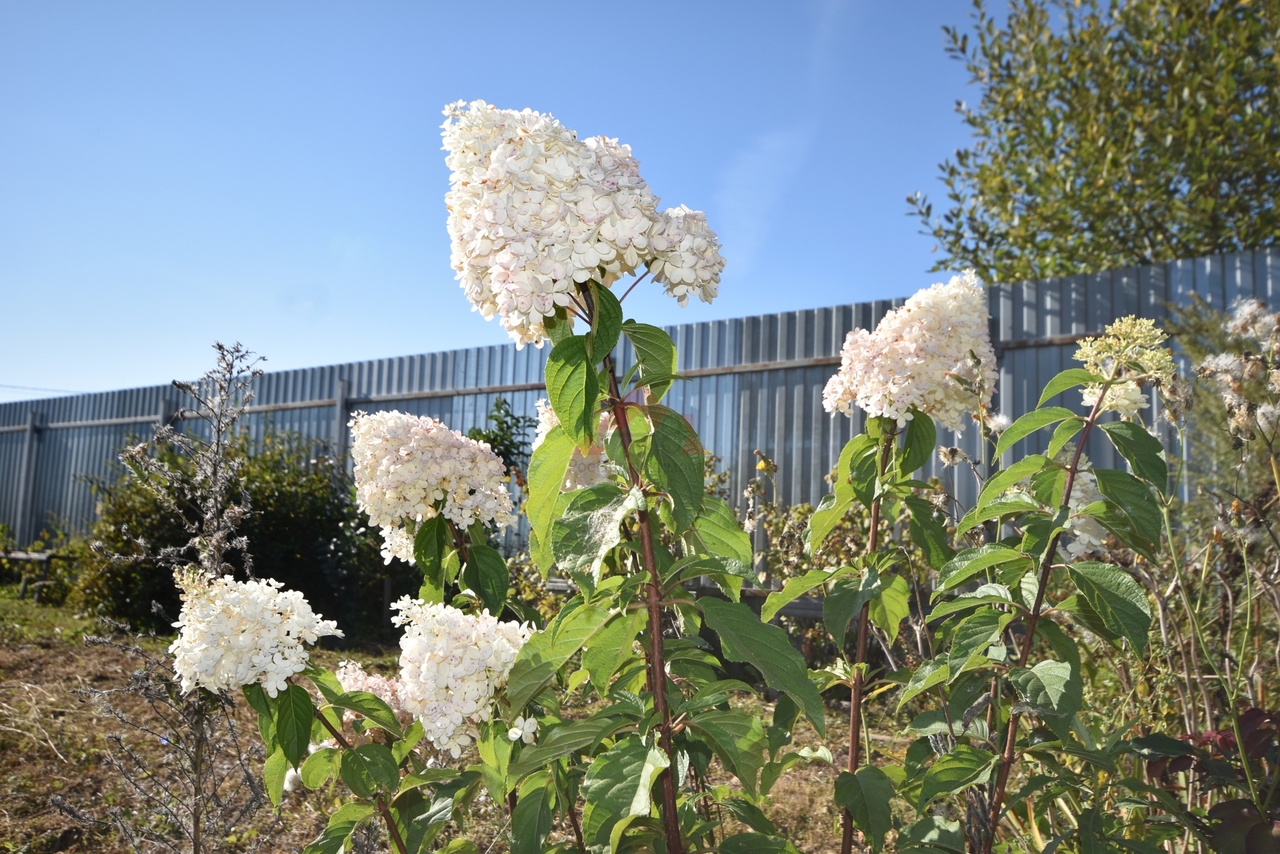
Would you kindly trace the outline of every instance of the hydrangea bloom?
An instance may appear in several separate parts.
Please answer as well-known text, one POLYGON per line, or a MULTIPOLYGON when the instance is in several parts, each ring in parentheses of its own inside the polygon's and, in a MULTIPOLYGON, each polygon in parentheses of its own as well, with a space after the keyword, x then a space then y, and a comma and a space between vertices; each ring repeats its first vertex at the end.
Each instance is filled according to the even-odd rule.
MULTIPOLYGON (((1092 473, 1088 456, 1082 453, 1079 460, 1077 474, 1074 480, 1068 502, 1070 515, 1064 526, 1070 538, 1062 544, 1061 549, 1069 558, 1077 560, 1101 549, 1108 535, 1107 530, 1097 518, 1089 515, 1080 515, 1080 511, 1103 498, 1097 484, 1096 476, 1092 473)), ((1075 454, 1075 445, 1069 442, 1057 457, 1058 461, 1068 463, 1075 454)))
MULTIPOLYGON (((401 687, 398 680, 375 674, 370 674, 357 662, 342 660, 335 674, 345 692, 362 691, 370 693, 382 700, 394 710, 403 723, 408 721, 412 716, 403 708, 401 701, 401 687)), ((350 721, 356 717, 355 713, 347 711, 343 719, 350 721)))
POLYGON ((180 632, 169 648, 184 695, 199 686, 213 691, 226 691, 257 682, 271 698, 286 687, 288 678, 304 669, 309 656, 303 644, 313 644, 322 636, 343 636, 333 621, 322 620, 316 615, 300 592, 281 589, 281 583, 270 579, 239 582, 229 577, 210 578, 198 570, 179 573, 175 579, 181 589, 182 607, 178 621, 173 624, 180 632))
POLYGON ((392 621, 406 627, 400 642, 400 694, 402 706, 422 723, 426 737, 436 748, 457 758, 476 735, 476 725, 489 720, 494 692, 504 684, 518 652, 533 632, 529 625, 500 621, 486 612, 473 616, 443 604, 429 604, 405 596, 391 606, 400 613, 392 621))
MULTIPOLYGON (((1140 412, 1149 406, 1148 396, 1142 392, 1137 382, 1131 381, 1124 381, 1111 386, 1103 400, 1102 412, 1114 411, 1127 420, 1134 420, 1140 412)), ((1081 391, 1083 405, 1092 409, 1097 403, 1102 387, 1098 385, 1086 385, 1081 391)))
MULTIPOLYGON (((562 488, 563 491, 570 491, 591 486, 602 482, 608 477, 608 460, 603 445, 605 441, 609 420, 608 413, 602 413, 598 430, 598 442, 590 447, 585 454, 577 447, 573 450, 562 488)), ((545 439, 548 433, 560 423, 548 400, 544 398, 537 401, 536 406, 538 421, 532 445, 532 449, 537 449, 545 439)))
POLYGON ((405 528, 441 515, 463 529, 477 521, 504 526, 514 523, 513 504, 506 486, 507 475, 503 462, 486 443, 474 441, 434 419, 392 411, 369 414, 358 412, 349 423, 353 435, 352 450, 359 507, 368 514, 371 524, 381 527, 384 540, 383 557, 389 562, 392 556, 413 562, 413 535, 405 528))
POLYGON ((715 295, 723 263, 715 237, 700 214, 682 208, 659 214, 658 200, 639 173, 639 165, 628 147, 604 136, 579 141, 576 134, 548 115, 531 111, 500 110, 481 101, 447 105, 443 136, 452 185, 446 197, 453 266, 469 301, 489 320, 496 314, 519 348, 530 342, 540 347, 546 335, 542 322, 560 306, 569 306, 578 285, 592 279, 607 286, 645 264, 661 275, 668 291, 684 304, 690 292, 709 302, 715 295))
POLYGON ((996 372, 995 357, 989 334, 986 293, 971 270, 945 284, 936 284, 910 297, 903 306, 886 314, 874 332, 856 328, 847 336, 841 355, 841 367, 824 388, 823 403, 828 412, 844 411, 848 415, 855 404, 871 416, 892 418, 903 427, 915 409, 931 417, 944 427, 962 431, 965 416, 990 403, 996 372), (981 396, 962 387, 957 377, 974 380, 982 376, 981 396))
POLYGON ((508 729, 508 739, 513 742, 522 741, 526 744, 531 744, 535 741, 539 725, 536 719, 529 717, 518 716, 513 723, 512 727, 508 729))

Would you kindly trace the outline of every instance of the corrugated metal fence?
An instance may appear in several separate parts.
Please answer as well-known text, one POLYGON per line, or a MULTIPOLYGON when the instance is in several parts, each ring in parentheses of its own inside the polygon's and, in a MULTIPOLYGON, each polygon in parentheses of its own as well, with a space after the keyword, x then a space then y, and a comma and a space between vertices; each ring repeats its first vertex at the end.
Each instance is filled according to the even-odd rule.
MULTIPOLYGON (((825 414, 820 403, 823 386, 838 364, 840 346, 852 327, 871 328, 901 299, 670 327, 680 353, 679 369, 690 381, 676 384, 667 402, 687 417, 729 473, 731 494, 737 497, 754 473, 757 448, 779 463, 777 500, 783 504, 817 501, 827 490, 824 478, 858 423, 825 414)), ((1045 381, 1072 363, 1076 340, 1129 313, 1163 319, 1169 304, 1187 304, 1195 293, 1220 311, 1239 297, 1256 297, 1280 309, 1280 250, 1264 250, 991 288, 990 307, 1000 366, 997 406, 1014 418, 1032 408, 1045 381)), ((348 415, 355 410, 397 409, 437 417, 460 431, 482 425, 496 397, 505 397, 517 413, 531 414, 542 391, 543 368, 548 351, 507 345, 377 360, 265 374, 259 381, 247 428, 257 436, 271 427, 344 448, 348 415)), ((94 519, 94 496, 88 479, 113 477, 117 452, 132 437, 147 437, 156 421, 168 418, 184 403, 170 385, 0 404, 0 519, 23 545, 50 524, 81 531, 94 519)), ((954 486, 960 500, 972 499, 973 482, 962 474, 954 486)), ((959 437, 941 439, 975 452, 976 430, 959 437)), ((1117 464, 1102 444, 1089 448, 1099 465, 1117 464)), ((624 369, 634 358, 625 340, 619 355, 624 369)), ((1077 406, 1076 394, 1060 404, 1077 406)))

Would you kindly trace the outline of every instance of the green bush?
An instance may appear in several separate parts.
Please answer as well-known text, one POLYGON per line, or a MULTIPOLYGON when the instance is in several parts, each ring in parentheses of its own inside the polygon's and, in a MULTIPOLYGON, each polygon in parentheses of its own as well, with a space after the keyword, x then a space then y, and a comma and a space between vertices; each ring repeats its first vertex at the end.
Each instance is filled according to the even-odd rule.
MULTIPOLYGON (((302 592, 319 613, 338 622, 348 639, 372 640, 391 635, 383 613, 387 579, 392 599, 417 590, 412 568, 398 561, 386 566, 381 558, 378 532, 367 529, 357 508, 350 478, 312 444, 288 434, 270 432, 255 444, 242 434, 228 452, 244 461, 241 476, 250 499, 250 511, 238 529, 247 539, 254 576, 273 579, 302 592)), ((100 484, 100 515, 89 536, 96 548, 82 550, 77 564, 78 578, 71 601, 84 609, 144 628, 167 630, 181 608, 171 574, 143 556, 187 543, 189 536, 174 513, 164 507, 155 494, 132 476, 124 474, 112 483, 100 484)), ((188 468, 189 461, 166 450, 168 464, 188 468)), ((245 570, 237 554, 231 560, 241 572, 245 570)))

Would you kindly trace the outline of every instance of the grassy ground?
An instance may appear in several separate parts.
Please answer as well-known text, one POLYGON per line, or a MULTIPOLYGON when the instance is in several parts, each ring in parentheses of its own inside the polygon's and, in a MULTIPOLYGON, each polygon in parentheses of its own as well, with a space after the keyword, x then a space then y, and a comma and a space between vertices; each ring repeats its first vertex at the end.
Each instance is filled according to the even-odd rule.
MULTIPOLYGON (((110 735, 122 729, 76 694, 77 689, 120 687, 137 667, 137 660, 109 646, 85 646, 82 636, 99 631, 92 622, 65 609, 18 601, 13 586, 0 587, 0 776, 4 796, 0 801, 0 852, 98 852, 108 854, 130 850, 116 833, 83 828, 50 806, 50 796, 58 795, 91 815, 102 816, 109 808, 137 811, 140 802, 119 775, 104 763, 110 735)), ((764 811, 807 854, 827 854, 838 850, 837 814, 829 798, 836 771, 828 766, 813 765, 796 768, 776 784, 764 811)), ((264 808, 220 846, 220 850, 285 852, 299 849, 317 835, 335 802, 333 792, 287 794, 278 814, 264 808)), ((494 852, 504 851, 505 816, 490 805, 465 832, 469 838, 494 852)), ((318 651, 319 663, 335 667, 339 657, 352 657, 372 668, 393 668, 395 651, 371 649, 359 654, 318 651)), ((830 710, 826 745, 836 757, 843 755, 844 714, 830 710)), ((242 702, 237 712, 241 734, 256 739, 253 717, 242 702)), ((164 746, 134 737, 129 744, 144 755, 161 756, 164 746)), ((804 725, 796 735, 799 746, 819 744, 814 731, 804 725)), ((128 712, 145 721, 149 709, 141 700, 128 712)), ((757 699, 745 701, 763 715, 771 715, 771 707, 757 699)), ((163 653, 164 641, 150 641, 143 645, 152 653, 163 653)))

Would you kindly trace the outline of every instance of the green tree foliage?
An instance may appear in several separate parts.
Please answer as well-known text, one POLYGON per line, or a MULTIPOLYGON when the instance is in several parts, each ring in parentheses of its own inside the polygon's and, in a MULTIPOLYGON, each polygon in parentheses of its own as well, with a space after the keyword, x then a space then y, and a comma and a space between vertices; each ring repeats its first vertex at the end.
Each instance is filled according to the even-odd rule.
MULTIPOLYGON (((245 461, 241 474, 252 508, 238 529, 247 537, 255 576, 280 580, 287 588, 301 590, 316 610, 327 618, 337 619, 349 638, 374 636, 383 624, 384 578, 391 578, 393 596, 416 592, 418 583, 411 567, 397 561, 385 566, 380 555, 377 532, 367 530, 356 507, 350 481, 344 473, 334 471, 332 460, 297 438, 270 432, 255 445, 245 435, 238 438, 228 453, 245 461)), ((84 607, 140 627, 166 629, 180 609, 178 594, 170 573, 146 558, 114 562, 98 551, 84 556, 75 594, 84 607), (164 615, 153 612, 152 602, 159 603, 164 615)), ((154 493, 126 475, 113 483, 100 485, 100 515, 89 536, 111 554, 138 556, 185 543, 189 536, 172 512, 163 507, 154 493)), ((170 465, 189 466, 187 459, 171 454, 170 465)))
POLYGON ((523 487, 530 454, 530 440, 529 431, 537 426, 537 420, 531 416, 516 415, 505 397, 496 397, 486 421, 491 425, 484 428, 475 427, 468 431, 467 438, 488 443, 492 451, 502 459, 513 479, 523 487))
POLYGON ((960 102, 956 108, 973 133, 974 143, 940 165, 949 205, 938 219, 928 198, 917 192, 907 201, 942 252, 934 269, 974 268, 984 281, 1024 281, 1272 245, 1280 233, 1280 210, 1274 202, 1280 175, 1280 3, 1275 0, 1117 0, 1113 4, 1091 0, 1014 0, 1003 26, 976 0, 974 33, 946 27, 947 52, 965 64, 981 95, 975 108, 960 102))

